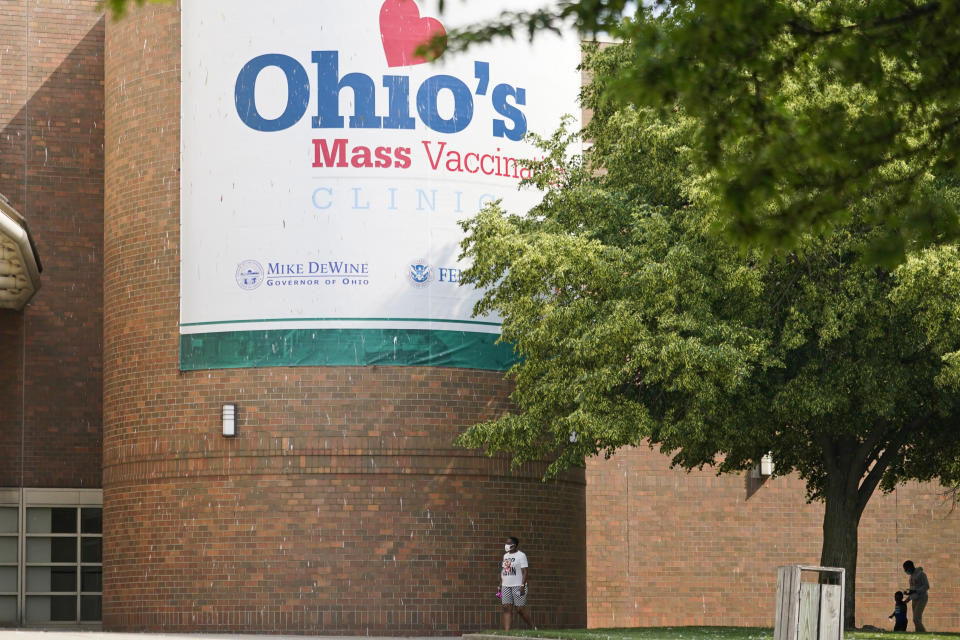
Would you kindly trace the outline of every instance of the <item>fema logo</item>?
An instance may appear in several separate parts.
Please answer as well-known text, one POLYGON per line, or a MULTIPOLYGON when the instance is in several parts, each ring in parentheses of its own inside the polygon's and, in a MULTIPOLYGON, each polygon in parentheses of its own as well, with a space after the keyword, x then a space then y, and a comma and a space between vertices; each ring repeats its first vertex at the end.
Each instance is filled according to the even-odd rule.
POLYGON ((432 278, 432 271, 430 266, 423 258, 413 261, 409 266, 409 270, 408 275, 412 285, 418 288, 423 288, 429 285, 432 278))
POLYGON ((235 276, 238 285, 245 290, 253 290, 260 286, 263 280, 264 272, 262 265, 258 262, 254 260, 245 260, 238 265, 235 276))

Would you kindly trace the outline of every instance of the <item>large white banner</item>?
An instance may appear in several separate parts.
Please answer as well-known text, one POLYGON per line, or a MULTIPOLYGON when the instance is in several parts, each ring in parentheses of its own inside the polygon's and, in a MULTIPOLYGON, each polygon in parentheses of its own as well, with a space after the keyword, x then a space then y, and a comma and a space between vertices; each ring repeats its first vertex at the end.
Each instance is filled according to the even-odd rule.
POLYGON ((541 195, 517 186, 526 171, 516 161, 537 154, 522 138, 529 132, 550 135, 564 114, 579 115, 578 37, 543 34, 534 41, 499 41, 429 63, 416 57, 415 48, 433 33, 497 16, 503 9, 537 8, 544 2, 473 0, 448 0, 441 16, 435 0, 194 0, 182 3, 181 253, 181 368, 315 364, 419 363, 485 367, 468 353, 491 343, 499 332, 498 318, 471 318, 478 292, 458 282, 465 264, 459 260, 460 221, 473 215, 486 203, 501 198, 507 210, 525 212, 541 195), (460 358, 424 356, 423 347, 440 335, 454 338, 460 358), (394 345, 392 362, 382 346, 365 345, 366 340, 394 345), (419 354, 412 358, 396 354, 406 346, 419 354), (335 347, 323 332, 336 331, 335 347), (367 348, 372 354, 348 357, 367 348))

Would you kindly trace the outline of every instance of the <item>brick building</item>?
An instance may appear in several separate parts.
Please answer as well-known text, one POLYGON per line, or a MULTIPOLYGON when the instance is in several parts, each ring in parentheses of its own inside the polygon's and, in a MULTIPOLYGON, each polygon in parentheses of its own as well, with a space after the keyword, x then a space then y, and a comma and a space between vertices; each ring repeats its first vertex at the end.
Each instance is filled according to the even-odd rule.
MULTIPOLYGON (((43 264, 42 287, 23 310, 0 310, 0 439, 0 622, 7 625, 90 624, 113 630, 216 631, 377 634, 447 634, 499 626, 493 593, 502 537, 517 534, 533 563, 533 609, 541 626, 772 625, 776 566, 818 561, 821 508, 805 503, 802 483, 793 478, 760 478, 677 472, 655 451, 631 450, 545 485, 536 466, 512 473, 505 462, 454 448, 450 442, 465 427, 506 410, 509 389, 500 371, 444 366, 301 366, 195 369, 182 367, 180 324, 180 14, 177 6, 150 5, 115 23, 96 13, 97 0, 12 0, 0 6, 0 191, 27 221, 43 264), (221 412, 225 403, 237 406, 238 436, 223 438, 221 412)), ((857 624, 885 625, 892 592, 904 584, 900 563, 909 557, 925 567, 933 586, 926 616, 932 629, 960 631, 960 530, 957 516, 936 486, 912 484, 871 501, 860 527, 857 624)))

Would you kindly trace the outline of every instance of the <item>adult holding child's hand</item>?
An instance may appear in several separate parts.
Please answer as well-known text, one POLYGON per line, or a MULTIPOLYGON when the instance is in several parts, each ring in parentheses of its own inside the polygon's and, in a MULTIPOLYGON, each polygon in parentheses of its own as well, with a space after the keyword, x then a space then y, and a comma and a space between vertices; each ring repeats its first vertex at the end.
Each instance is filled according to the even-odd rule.
POLYGON ((916 567, 912 561, 908 560, 903 563, 903 569, 910 576, 909 583, 909 588, 905 592, 907 597, 903 602, 910 602, 912 608, 913 620, 916 632, 927 632, 922 621, 923 612, 927 604, 929 587, 929 582, 926 575, 921 567, 916 567))

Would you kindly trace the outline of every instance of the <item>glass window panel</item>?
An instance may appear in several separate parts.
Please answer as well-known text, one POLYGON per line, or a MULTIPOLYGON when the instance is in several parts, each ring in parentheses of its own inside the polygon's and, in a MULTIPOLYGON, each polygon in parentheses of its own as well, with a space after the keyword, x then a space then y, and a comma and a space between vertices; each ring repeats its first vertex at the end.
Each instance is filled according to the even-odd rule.
POLYGON ((81 508, 81 533, 102 533, 102 508, 81 508))
POLYGON ((4 507, 0 509, 0 533, 18 533, 18 508, 14 507, 4 507))
POLYGON ((95 596, 81 595, 81 621, 100 621, 102 617, 101 612, 101 605, 102 597, 98 595, 95 596))
POLYGON ((50 567, 51 577, 51 587, 50 591, 57 592, 77 592, 77 567, 50 567))
POLYGON ((18 591, 17 576, 17 567, 0 567, 0 592, 12 592, 16 593, 18 591))
POLYGON ((26 562, 51 562, 51 538, 28 538, 26 541, 26 562))
POLYGON ((16 596, 2 596, 0 599, 0 624, 17 624, 17 600, 16 596))
POLYGON ((51 578, 50 567, 26 567, 26 590, 29 592, 40 592, 42 593, 51 591, 51 578))
POLYGON ((102 538, 98 537, 84 537, 81 541, 81 563, 94 562, 98 563, 102 562, 102 538))
POLYGON ((26 596, 25 616, 26 622, 45 622, 50 621, 50 596, 26 596))
POLYGON ((51 518, 51 533, 77 533, 77 514, 75 508, 51 508, 52 515, 51 518))
POLYGON ((15 537, 0 537, 0 563, 18 563, 18 539, 15 537))
POLYGON ((51 621, 76 621, 77 617, 77 613, 76 609, 77 603, 77 595, 69 596, 51 596, 50 612, 51 614, 51 621))
POLYGON ((76 538, 27 538, 26 543, 26 561, 32 563, 65 562, 77 562, 77 543, 76 538))
POLYGON ((88 592, 98 592, 102 591, 102 567, 83 567, 81 575, 81 591, 88 592))
POLYGON ((77 562, 77 540, 74 538, 53 538, 51 541, 51 562, 77 562))
POLYGON ((47 508, 28 508, 26 511, 26 533, 50 533, 52 528, 51 523, 51 509, 47 508))

